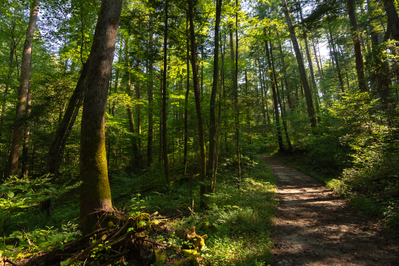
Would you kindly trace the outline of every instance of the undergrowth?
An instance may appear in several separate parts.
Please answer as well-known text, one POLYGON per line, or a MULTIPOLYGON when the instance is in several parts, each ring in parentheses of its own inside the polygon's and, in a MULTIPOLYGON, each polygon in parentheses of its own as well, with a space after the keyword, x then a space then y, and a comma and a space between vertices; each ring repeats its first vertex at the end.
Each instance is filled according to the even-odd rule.
MULTIPOLYGON (((122 171, 113 172, 110 176, 112 194, 114 206, 120 209, 124 209, 130 215, 138 215, 143 212, 153 213, 157 212, 167 218, 170 228, 179 227, 189 228, 196 225, 198 234, 208 234, 206 242, 207 247, 201 251, 203 265, 267 265, 271 260, 270 248, 272 244, 270 238, 273 227, 272 218, 275 214, 274 178, 271 171, 264 162, 254 156, 249 157, 241 156, 242 176, 240 180, 237 175, 237 160, 229 158, 224 159, 220 162, 215 193, 207 195, 208 207, 205 211, 198 209, 199 195, 199 184, 197 176, 193 176, 191 186, 189 177, 182 175, 172 177, 173 183, 170 195, 165 188, 163 174, 157 166, 139 175, 122 171), (195 208, 190 208, 193 201, 195 208)), ((53 248, 61 248, 64 244, 81 236, 77 219, 79 208, 76 185, 70 191, 64 190, 68 195, 53 202, 50 217, 41 211, 39 203, 50 197, 34 199, 35 204, 25 205, 20 205, 20 210, 13 211, 12 218, 4 229, 0 253, 3 260, 8 259, 12 261, 23 258, 29 257, 38 252, 48 251, 53 248)), ((17 197, 17 190, 14 194, 4 187, 3 192, 3 203, 8 204, 13 197, 17 197)), ((45 180, 49 187, 48 191, 54 194, 61 190, 45 180)))

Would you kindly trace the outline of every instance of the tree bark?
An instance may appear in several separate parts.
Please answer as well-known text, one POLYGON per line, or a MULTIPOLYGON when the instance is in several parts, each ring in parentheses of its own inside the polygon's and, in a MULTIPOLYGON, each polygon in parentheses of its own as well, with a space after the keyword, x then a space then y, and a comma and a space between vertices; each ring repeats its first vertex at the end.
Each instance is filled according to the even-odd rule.
MULTIPOLYGON (((186 52, 187 60, 187 81, 186 86, 184 114, 184 154, 183 163, 185 168, 184 169, 184 174, 187 174, 187 162, 188 142, 188 102, 190 86, 190 39, 191 38, 187 37, 187 54, 186 52)), ((189 36, 188 16, 187 15, 186 24, 186 31, 189 36)))
MULTIPOLYGON (((209 180, 213 179, 214 161, 215 140, 216 126, 216 119, 215 115, 216 103, 216 96, 218 84, 219 72, 219 66, 218 68, 219 60, 219 28, 220 18, 221 14, 222 0, 217 0, 216 7, 215 32, 215 36, 214 40, 215 42, 214 51, 213 74, 213 81, 211 94, 210 105, 210 116, 209 139, 209 156, 208 171, 207 175, 209 180)), ((208 188, 207 187, 208 192, 212 192, 212 187, 210 184, 208 188)))
POLYGON ((2 131, 3 126, 5 110, 6 106, 6 99, 8 94, 8 90, 10 87, 10 80, 13 72, 14 64, 14 55, 18 42, 15 41, 14 36, 15 27, 14 24, 11 30, 12 38, 10 45, 10 50, 7 75, 5 79, 4 101, 4 102, 2 106, 0 122, 0 138, 1 138, 3 134, 3 129, 2 131))
POLYGON ((85 99, 83 109, 81 129, 80 164, 80 178, 83 182, 81 186, 80 201, 80 224, 84 233, 92 231, 98 224, 97 211, 112 211, 112 204, 110 187, 108 179, 108 173, 106 157, 105 140, 105 115, 109 82, 118 30, 122 4, 122 0, 103 0, 101 5, 90 55, 87 78, 87 87, 85 93, 85 99))
POLYGON ((265 41, 266 54, 269 68, 270 70, 270 76, 272 91, 275 114, 275 117, 277 134, 277 138, 279 146, 279 150, 283 152, 285 151, 285 148, 284 148, 282 136, 280 122, 280 118, 278 105, 276 89, 275 87, 276 85, 276 81, 274 77, 273 69, 272 64, 270 57, 269 49, 267 41, 265 41))
POLYGON ((88 70, 88 60, 83 66, 82 71, 75 89, 69 101, 68 106, 62 119, 62 120, 57 128, 56 134, 52 143, 50 147, 48 155, 47 160, 46 172, 51 174, 58 175, 59 168, 62 160, 65 146, 77 116, 82 103, 84 97, 85 83, 88 70))
POLYGON ((201 180, 200 189, 200 208, 204 208, 206 205, 205 197, 206 189, 206 185, 204 184, 206 176, 206 154, 202 116, 200 101, 200 87, 198 74, 197 57, 197 49, 195 32, 194 23, 194 3, 191 1, 189 1, 188 15, 190 23, 190 38, 191 58, 191 62, 193 73, 194 90, 196 111, 198 124, 199 143, 200 155, 200 182, 201 180))
POLYGON ((388 23, 389 30, 392 36, 392 38, 398 41, 399 41, 399 19, 395 5, 394 0, 383 0, 385 10, 387 15, 388 23))
POLYGON ((350 22, 352 38, 354 47, 355 55, 356 69, 358 78, 359 88, 361 92, 368 92, 365 73, 363 62, 363 59, 361 43, 360 38, 358 31, 357 24, 354 0, 347 0, 348 11, 350 22))
POLYGON ((19 155, 22 141, 23 129, 23 125, 24 123, 21 118, 25 114, 26 110, 27 99, 29 87, 31 69, 33 40, 39 9, 40 0, 35 0, 34 4, 32 5, 31 10, 30 17, 25 40, 21 66, 21 74, 19 91, 18 102, 16 110, 16 115, 17 119, 14 126, 13 137, 10 152, 8 166, 8 175, 18 175, 18 169, 19 155))
POLYGON ((317 125, 314 108, 313 106, 312 95, 308 82, 305 69, 301 51, 300 51, 295 32, 292 22, 290 14, 286 0, 282 0, 283 7, 286 19, 290 33, 291 39, 295 52, 299 70, 300 74, 301 81, 305 94, 305 99, 306 99, 308 115, 310 119, 311 128, 315 128, 317 125))
POLYGON ((168 0, 166 0, 165 5, 165 17, 164 28, 165 26, 164 33, 164 43, 163 47, 164 51, 163 74, 162 100, 162 135, 163 143, 162 141, 164 171, 166 182, 167 187, 170 192, 169 164, 168 162, 167 139, 167 114, 166 109, 167 101, 166 103, 167 97, 167 60, 168 48, 167 44, 168 40, 168 0))
POLYGON ((332 34, 331 28, 329 28, 329 32, 330 40, 334 56, 335 63, 336 65, 337 71, 340 87, 342 92, 344 92, 343 79, 342 81, 341 70, 339 64, 337 53, 336 51, 334 42, 332 34))
POLYGON ((150 23, 149 44, 149 53, 150 51, 149 66, 148 70, 150 77, 149 75, 148 94, 148 127, 147 150, 147 166, 151 165, 153 161, 153 132, 154 128, 153 115, 154 109, 153 104, 153 85, 154 87, 153 78, 153 55, 154 51, 153 46, 152 20, 150 18, 150 23))
POLYGON ((235 89, 235 101, 236 115, 235 119, 236 135, 236 151, 237 155, 238 171, 238 179, 241 184, 241 176, 240 147, 240 136, 239 131, 240 133, 240 127, 239 118, 240 112, 238 102, 238 48, 239 41, 238 38, 238 11, 239 7, 238 4, 238 0, 236 0, 236 9, 235 30, 236 35, 235 66, 235 78, 234 76, 235 83, 234 81, 235 89))
MULTIPOLYGON (((28 176, 28 163, 29 145, 30 127, 30 123, 29 121, 26 123, 24 137, 24 142, 22 156, 22 175, 26 177, 28 176)), ((29 85, 27 99, 27 105, 26 116, 29 117, 31 112, 31 85, 29 81, 29 85)))
MULTIPOLYGON (((284 115, 284 110, 281 99, 279 91, 278 85, 275 68, 274 62, 273 51, 273 44, 271 39, 270 41, 270 54, 272 66, 272 72, 274 80, 275 87, 277 95, 278 104, 280 105, 281 115, 284 130, 287 144, 288 146, 288 150, 292 150, 292 148, 289 137, 286 123, 284 119, 285 113, 284 115)), ((285 149, 281 150, 284 151, 284 150, 285 149)))

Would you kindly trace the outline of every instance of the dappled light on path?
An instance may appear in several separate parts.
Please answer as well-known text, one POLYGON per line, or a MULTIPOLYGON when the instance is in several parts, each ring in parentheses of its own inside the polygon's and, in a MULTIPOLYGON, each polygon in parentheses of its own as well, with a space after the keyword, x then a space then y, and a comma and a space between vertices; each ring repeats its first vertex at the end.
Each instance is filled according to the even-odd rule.
POLYGON ((399 252, 398 241, 389 237, 382 229, 379 223, 358 213, 348 205, 346 201, 333 193, 320 182, 291 167, 272 157, 262 156, 263 160, 272 168, 276 177, 278 188, 277 192, 280 203, 276 220, 276 231, 274 235, 274 247, 272 251, 274 257, 272 265, 399 265, 399 252))

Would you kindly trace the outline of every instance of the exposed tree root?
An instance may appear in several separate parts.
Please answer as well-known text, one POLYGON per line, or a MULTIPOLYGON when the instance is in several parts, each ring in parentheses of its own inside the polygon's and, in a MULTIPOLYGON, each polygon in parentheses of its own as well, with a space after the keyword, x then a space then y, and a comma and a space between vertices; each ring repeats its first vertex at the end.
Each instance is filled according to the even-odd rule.
MULTIPOLYGON (((198 252, 193 252, 187 255, 187 252, 182 252, 183 246, 179 246, 168 243, 162 243, 157 241, 157 236, 162 236, 166 239, 172 236, 173 231, 167 228, 165 219, 157 220, 157 214, 150 215, 146 213, 142 213, 135 217, 119 212, 114 212, 100 215, 108 221, 108 228, 100 228, 91 233, 69 243, 65 244, 63 248, 55 248, 45 253, 38 254, 22 265, 28 266, 47 265, 60 265, 62 261, 64 265, 73 265, 83 261, 83 265, 123 265, 128 261, 134 261, 136 265, 148 265, 162 260, 164 264, 173 265, 198 265, 198 252)), ((182 231, 181 238, 192 243, 191 248, 202 248, 197 244, 207 238, 196 235, 194 226, 193 229, 182 231)), ((99 224, 104 224, 104 221, 100 221, 99 224)))

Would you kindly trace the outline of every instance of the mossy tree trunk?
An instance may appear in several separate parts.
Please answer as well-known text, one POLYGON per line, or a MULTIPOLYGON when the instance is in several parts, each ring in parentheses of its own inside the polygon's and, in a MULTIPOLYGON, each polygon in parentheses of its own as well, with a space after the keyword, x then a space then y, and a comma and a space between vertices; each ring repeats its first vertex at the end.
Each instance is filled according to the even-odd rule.
POLYGON ((85 99, 83 107, 81 130, 80 163, 80 178, 83 183, 81 186, 80 201, 80 224, 84 233, 92 231, 96 227, 98 220, 97 215, 93 214, 97 211, 112 211, 112 204, 110 187, 108 179, 108 173, 106 157, 105 140, 105 116, 108 90, 118 28, 122 5, 122 0, 103 0, 101 6, 91 50, 87 80, 87 87, 85 93, 85 99))

